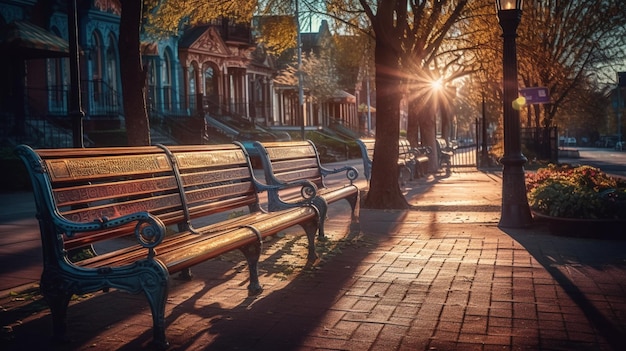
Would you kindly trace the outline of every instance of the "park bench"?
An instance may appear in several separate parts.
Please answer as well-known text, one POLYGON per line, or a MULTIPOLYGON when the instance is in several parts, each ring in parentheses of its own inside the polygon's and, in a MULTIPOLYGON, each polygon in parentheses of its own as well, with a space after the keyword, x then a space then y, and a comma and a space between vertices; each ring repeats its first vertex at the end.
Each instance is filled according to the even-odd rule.
POLYGON ((71 296, 114 288, 133 293, 144 293, 150 305, 153 321, 153 342, 160 347, 168 347, 165 331, 165 306, 172 274, 180 272, 183 277, 191 278, 190 267, 233 250, 241 250, 247 261, 250 275, 249 294, 254 295, 262 292, 257 269, 263 238, 295 225, 303 227, 309 241, 308 260, 316 260, 314 240, 320 222, 318 213, 325 213, 325 203, 316 196, 316 186, 307 180, 293 183, 306 197, 292 204, 274 202, 271 212, 261 208, 258 193, 279 187, 261 184, 254 176, 248 155, 241 144, 222 145, 118 147, 112 148, 45 149, 35 150, 23 144, 15 149, 30 173, 43 249, 43 269, 40 288, 49 305, 53 319, 54 339, 63 340, 66 334, 66 313, 71 296), (74 259, 69 253, 84 251, 95 247, 86 258, 74 259), (110 241, 123 247, 99 252, 110 241))
POLYGON ((425 176, 428 172, 429 153, 428 149, 424 148, 416 148, 412 147, 407 139, 401 138, 399 141, 399 158, 404 160, 406 164, 410 165, 411 175, 412 178, 419 178, 425 176))
MULTIPOLYGON (((409 175, 410 180, 425 175, 427 172, 429 158, 427 149, 420 150, 412 147, 407 139, 400 138, 398 142, 399 151, 397 163, 401 170, 399 176, 403 179, 403 174, 402 170, 405 170, 409 175)), ((369 181, 371 176, 371 170, 373 158, 375 139, 358 139, 357 142, 360 148, 363 162, 365 178, 369 181)))
MULTIPOLYGON (((355 167, 348 166, 332 169, 326 168, 321 164, 318 151, 312 141, 305 141, 277 142, 254 142, 253 145, 260 160, 263 168, 266 184, 277 186, 277 188, 268 190, 268 205, 273 209, 273 203, 291 202, 299 197, 289 196, 279 188, 286 184, 295 181, 309 181, 315 184, 317 188, 317 196, 324 199, 326 203, 330 204, 343 199, 347 200, 351 207, 352 221, 357 218, 357 210, 359 203, 359 188, 352 182, 358 178, 358 172, 355 167), (349 183, 329 186, 325 180, 326 176, 344 172, 349 183)), ((320 213, 321 220, 319 234, 320 238, 324 236, 324 222, 326 218, 326 213, 320 213)), ((326 206, 319 206, 320 210, 326 206)))
POLYGON ((452 156, 453 158, 455 148, 449 146, 446 140, 442 138, 437 138, 436 141, 437 153, 438 151, 439 169, 445 164, 448 171, 452 165, 452 156))

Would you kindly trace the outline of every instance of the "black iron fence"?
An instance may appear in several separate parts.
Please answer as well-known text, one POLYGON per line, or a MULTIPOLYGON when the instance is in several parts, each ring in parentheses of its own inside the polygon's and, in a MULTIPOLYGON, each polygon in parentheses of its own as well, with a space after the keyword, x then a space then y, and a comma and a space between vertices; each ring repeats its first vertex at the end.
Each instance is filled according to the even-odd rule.
POLYGON ((548 161, 554 163, 558 162, 558 134, 557 127, 549 127, 545 128, 521 128, 521 137, 523 149, 522 151, 527 158, 548 161))
MULTIPOLYGON (((452 142, 456 148, 455 153, 451 161, 453 167, 467 167, 486 166, 493 165, 498 163, 498 158, 502 156, 503 150, 503 134, 497 132, 491 133, 482 127, 481 122, 475 124, 475 134, 457 139, 452 142)), ((531 160, 535 160, 546 161, 554 163, 558 162, 558 136, 556 127, 540 128, 522 128, 520 131, 521 135, 522 151, 525 157, 531 160)))

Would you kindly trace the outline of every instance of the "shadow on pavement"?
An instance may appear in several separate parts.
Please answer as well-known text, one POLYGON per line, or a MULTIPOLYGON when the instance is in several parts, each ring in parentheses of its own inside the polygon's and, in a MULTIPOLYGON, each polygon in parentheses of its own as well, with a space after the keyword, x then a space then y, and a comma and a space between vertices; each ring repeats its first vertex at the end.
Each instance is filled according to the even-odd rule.
POLYGON ((626 306, 607 306, 612 301, 600 301, 593 293, 599 289, 609 296, 614 295, 621 300, 626 289, 626 240, 603 240, 550 235, 545 223, 535 223, 531 228, 521 229, 513 229, 503 228, 502 230, 518 242, 537 260, 556 281, 583 312, 593 326, 607 341, 616 350, 626 350, 626 331, 624 327, 626 319, 626 306), (622 315, 613 315, 611 307, 615 310, 621 308, 622 315), (604 281, 597 281, 606 276, 610 277, 604 281), (614 270, 615 274, 604 274, 614 270))

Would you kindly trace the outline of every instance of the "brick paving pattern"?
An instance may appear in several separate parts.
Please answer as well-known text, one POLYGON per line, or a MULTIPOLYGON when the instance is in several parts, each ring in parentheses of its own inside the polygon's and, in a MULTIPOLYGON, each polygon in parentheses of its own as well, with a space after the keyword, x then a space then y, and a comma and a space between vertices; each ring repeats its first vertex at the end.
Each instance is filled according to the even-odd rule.
MULTIPOLYGON (((350 223, 349 206, 338 202, 330 207, 326 241, 317 242, 320 262, 306 266, 306 241, 299 231, 292 229, 266 242, 260 266, 260 277, 265 290, 261 296, 247 297, 247 270, 242 255, 233 252, 195 267, 193 281, 173 280, 167 308, 167 334, 173 350, 587 350, 625 350, 626 343, 626 241, 552 236, 541 223, 522 229, 503 229, 498 227, 501 186, 500 173, 474 172, 452 172, 449 177, 437 175, 407 183, 403 189, 412 208, 407 211, 360 210, 359 223, 350 223)), ((68 311, 71 343, 54 348, 64 350, 125 350, 150 349, 152 319, 144 297, 112 291, 75 298, 68 311)), ((49 339, 51 322, 48 310, 37 297, 35 284, 32 296, 16 288, 7 290, 0 298, 3 333, 0 345, 1 350, 50 349, 49 339)), ((16 261, 11 270, 2 271, 3 277, 20 268, 16 261)), ((2 234, 7 234, 9 224, 1 223, 2 234)))

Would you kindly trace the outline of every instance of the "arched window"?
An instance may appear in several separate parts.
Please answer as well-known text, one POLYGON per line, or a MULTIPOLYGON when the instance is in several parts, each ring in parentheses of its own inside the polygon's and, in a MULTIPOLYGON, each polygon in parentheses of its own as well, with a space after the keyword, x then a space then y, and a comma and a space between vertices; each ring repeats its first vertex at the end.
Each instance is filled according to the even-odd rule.
POLYGON ((172 67, 170 55, 168 51, 165 51, 163 61, 161 74, 161 78, 163 93, 163 109, 169 112, 172 108, 172 72, 171 67, 172 67))

